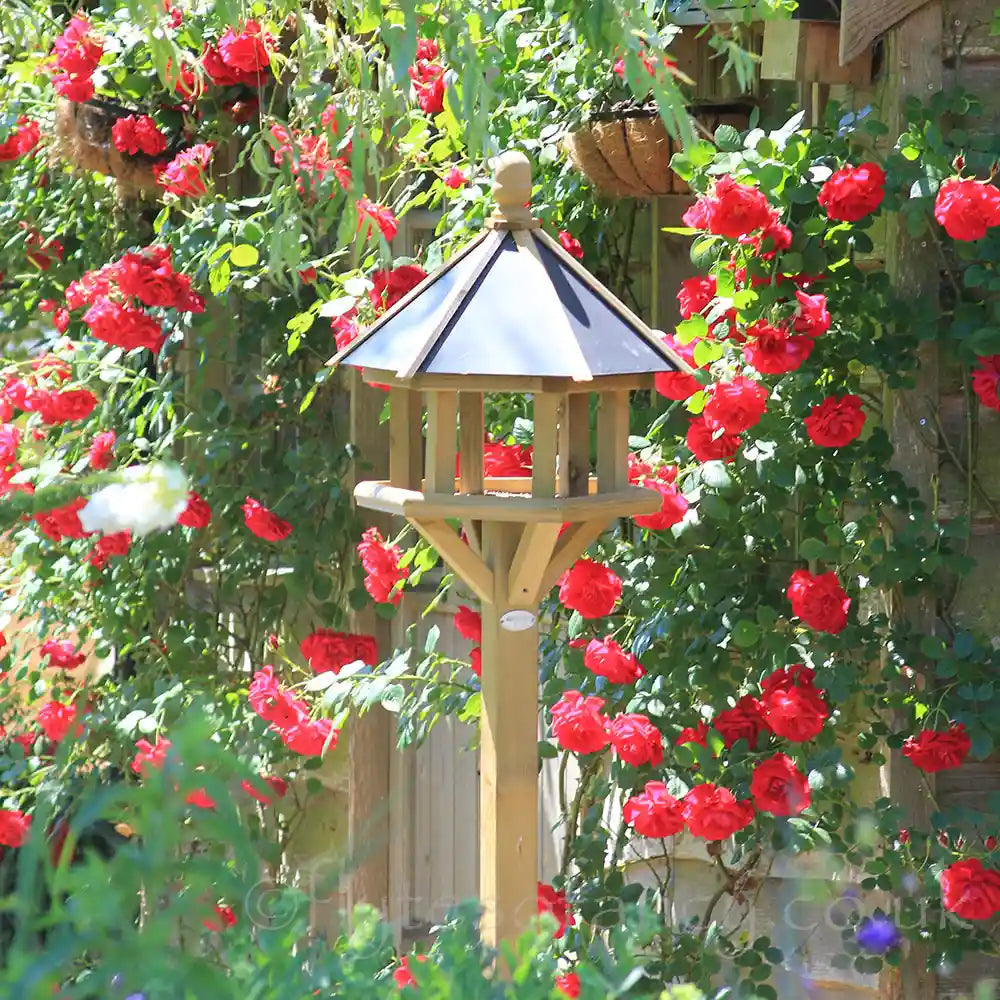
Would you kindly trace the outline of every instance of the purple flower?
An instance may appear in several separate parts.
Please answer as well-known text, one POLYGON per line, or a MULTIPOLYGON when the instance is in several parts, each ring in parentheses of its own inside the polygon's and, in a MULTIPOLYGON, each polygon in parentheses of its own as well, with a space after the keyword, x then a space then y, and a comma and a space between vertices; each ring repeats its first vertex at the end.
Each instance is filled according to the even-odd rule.
POLYGON ((856 933, 856 940, 861 948, 873 954, 883 954, 900 943, 901 936, 891 917, 877 914, 871 917, 867 917, 862 920, 856 933))

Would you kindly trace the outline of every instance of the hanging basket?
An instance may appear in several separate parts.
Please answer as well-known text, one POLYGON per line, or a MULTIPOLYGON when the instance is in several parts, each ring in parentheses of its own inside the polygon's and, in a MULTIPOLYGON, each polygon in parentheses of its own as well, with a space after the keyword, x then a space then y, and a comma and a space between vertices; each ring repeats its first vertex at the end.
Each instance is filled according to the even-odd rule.
POLYGON ((55 115, 56 149, 62 158, 81 170, 98 172, 114 177, 120 194, 125 197, 134 198, 145 192, 155 192, 159 190, 155 177, 155 167, 170 161, 175 153, 169 151, 156 157, 141 153, 131 156, 117 150, 112 140, 112 128, 119 119, 135 112, 112 102, 96 100, 78 103, 61 98, 56 102, 55 115))
MULTIPOLYGON (((588 178, 599 193, 614 198, 649 198, 690 193, 688 185, 670 169, 670 160, 682 147, 679 141, 670 137, 658 112, 644 107, 596 115, 582 128, 570 135, 566 142, 568 153, 574 165, 588 178)), ((719 106, 690 110, 697 130, 711 136, 720 125, 728 124, 742 131, 748 127, 749 110, 741 106, 719 106)))

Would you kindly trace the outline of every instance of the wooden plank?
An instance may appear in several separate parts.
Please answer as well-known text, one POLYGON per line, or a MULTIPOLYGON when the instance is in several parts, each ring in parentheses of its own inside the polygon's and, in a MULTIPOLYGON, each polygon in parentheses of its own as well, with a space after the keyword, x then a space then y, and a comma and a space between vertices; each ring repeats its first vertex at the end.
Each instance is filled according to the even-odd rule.
POLYGON ((607 493, 628 488, 628 463, 629 395, 627 390, 601 394, 597 417, 597 472, 599 493, 607 493))
POLYGON ((509 579, 508 602, 512 606, 534 609, 540 598, 540 589, 561 529, 560 522, 530 523, 525 525, 510 568, 509 579))
POLYGON ((792 81, 797 80, 798 69, 801 65, 805 47, 805 34, 802 21, 794 20, 775 20, 765 23, 760 73, 762 80, 781 80, 792 81))
MULTIPOLYGON (((485 908, 481 933, 488 947, 503 941, 513 942, 525 931, 536 914, 538 814, 537 757, 538 708, 538 625, 517 632, 504 629, 499 620, 505 609, 492 602, 483 603, 481 752, 480 757, 480 898, 485 908)), ((497 593, 506 594, 508 587, 507 569, 513 558, 518 535, 517 525, 484 524, 484 552, 497 578, 497 593)))
MULTIPOLYGON (((887 428, 894 445, 893 463, 931 510, 939 466, 935 416, 939 387, 939 360, 937 343, 926 342, 920 345, 915 387, 891 394, 886 411, 887 428)), ((886 73, 889 86, 884 102, 892 135, 905 129, 905 102, 911 95, 925 101, 942 86, 942 11, 936 2, 910 15, 889 33, 886 73)), ((896 214, 889 219, 886 268, 897 294, 905 299, 920 300, 940 288, 939 268, 935 247, 909 235, 904 219, 896 214)), ((933 806, 921 771, 913 767, 898 750, 890 752, 883 782, 893 803, 904 808, 905 824, 928 830, 933 806)), ((898 967, 885 970, 879 980, 880 1000, 933 1000, 937 995, 936 976, 926 971, 927 949, 914 944, 904 955, 898 967)), ((934 595, 926 594, 908 600, 898 610, 917 631, 933 632, 937 623, 934 595)), ((888 1, 870 12, 879 20, 867 19, 868 27, 881 30, 916 8, 917 4, 888 1)), ((865 17, 854 5, 853 17, 865 17)))
POLYGON ((556 493, 557 459, 560 421, 565 418, 564 395, 543 393, 533 396, 533 448, 532 471, 532 495, 537 498, 554 497, 556 493))
POLYGON ((559 452, 560 456, 559 479, 559 494, 564 497, 587 496, 590 488, 590 394, 568 394, 565 399, 564 415, 560 425, 559 452))
POLYGON ((483 489, 484 465, 484 440, 485 436, 483 404, 483 394, 464 391, 459 393, 459 436, 460 480, 457 492, 469 494, 481 494, 483 489))
POLYGON ((427 439, 425 469, 425 490, 429 493, 454 493, 457 447, 458 393, 449 391, 434 391, 426 393, 427 425, 427 439))
MULTIPOLYGON (((881 35, 910 15, 928 5, 928 0, 880 0, 874 3, 870 0, 842 0, 840 31, 839 62, 843 66, 853 61, 881 35)), ((930 39, 941 37, 941 26, 932 29, 928 22, 931 32, 930 39)), ((934 2, 933 7, 939 21, 942 17, 941 4, 934 2)))
POLYGON ((494 575, 481 558, 462 542, 455 530, 444 520, 412 518, 407 518, 424 538, 432 544, 449 568, 483 601, 492 600, 494 591, 494 575))
POLYGON ((389 481, 395 486, 408 489, 419 488, 423 475, 423 453, 421 396, 418 392, 398 386, 390 387, 389 466, 389 481))

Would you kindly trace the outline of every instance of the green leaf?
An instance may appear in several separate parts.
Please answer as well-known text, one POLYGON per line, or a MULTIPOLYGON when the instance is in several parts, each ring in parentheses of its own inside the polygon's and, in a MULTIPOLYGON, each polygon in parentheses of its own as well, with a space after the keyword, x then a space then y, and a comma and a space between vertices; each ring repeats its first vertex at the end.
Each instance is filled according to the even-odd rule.
POLYGON ((695 314, 688 319, 679 323, 676 328, 676 336, 679 343, 686 344, 697 339, 704 338, 708 332, 708 325, 706 319, 699 314, 695 314))
POLYGON ((815 560, 825 558, 828 550, 826 543, 817 538, 806 538, 799 544, 799 554, 801 558, 808 560, 815 560))
POLYGON ((259 253, 256 248, 248 244, 239 244, 232 249, 230 256, 230 260, 235 267, 247 268, 255 266, 259 260, 259 253))
POLYGON ((746 619, 742 619, 734 625, 731 633, 734 644, 741 649, 748 649, 754 647, 759 642, 761 635, 760 627, 753 621, 746 619))
POLYGON ((401 711, 405 697, 405 691, 402 685, 398 683, 394 683, 389 685, 381 695, 381 704, 383 708, 390 712, 395 713, 401 711))

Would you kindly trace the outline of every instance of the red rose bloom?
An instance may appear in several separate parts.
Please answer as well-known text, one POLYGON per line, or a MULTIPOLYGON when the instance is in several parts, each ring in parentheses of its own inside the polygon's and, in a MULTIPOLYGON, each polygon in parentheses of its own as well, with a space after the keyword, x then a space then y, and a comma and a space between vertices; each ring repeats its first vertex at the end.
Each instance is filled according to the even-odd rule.
POLYGON ((809 438, 814 443, 823 447, 843 447, 857 439, 863 428, 867 417, 862 408, 862 399, 855 395, 849 394, 841 397, 829 397, 819 404, 812 407, 810 414, 804 421, 809 438))
POLYGON ((141 153, 151 156, 160 155, 166 148, 166 138, 158 128, 154 120, 148 115, 137 116, 130 115, 117 120, 112 128, 112 142, 117 150, 131 156, 141 153))
POLYGON ((265 540, 274 542, 283 540, 291 533, 293 529, 291 524, 273 513, 253 498, 247 497, 242 507, 246 525, 253 534, 265 540))
POLYGON ((586 647, 583 661, 585 667, 595 674, 607 678, 610 682, 619 684, 632 683, 643 676, 645 672, 634 656, 624 651, 618 643, 609 636, 601 640, 592 638, 586 647))
POLYGON ((645 478, 638 485, 660 492, 662 499, 660 510, 653 514, 633 517, 634 524, 649 530, 658 531, 667 529, 683 520, 686 513, 689 508, 689 504, 687 500, 674 484, 665 482, 657 478, 645 478))
POLYGON ((419 264, 399 265, 391 270, 382 270, 375 272, 372 276, 373 287, 369 296, 377 314, 392 308, 395 304, 427 277, 427 273, 419 264))
POLYGON ((876 163, 866 162, 857 167, 847 165, 834 173, 823 185, 818 196, 818 202, 826 211, 829 219, 850 222, 858 221, 876 210, 881 204, 884 198, 885 173, 876 163))
POLYGON ((414 65, 409 68, 408 73, 411 79, 415 98, 420 109, 428 114, 437 114, 443 111, 446 89, 445 78, 445 67, 440 63, 429 60, 418 59, 414 65))
POLYGON ((978 365, 972 374, 972 388, 982 404, 992 410, 1000 411, 1000 354, 988 356, 982 356, 978 358, 978 365))
POLYGON ((960 241, 972 241, 980 239, 986 235, 988 228, 1000 224, 1000 191, 991 183, 953 177, 947 179, 941 184, 936 197, 934 214, 937 221, 943 226, 950 237, 960 241))
POLYGON ((206 918, 201 922, 206 929, 217 933, 221 933, 230 927, 235 926, 237 922, 237 918, 231 906, 224 904, 214 906, 215 919, 210 919, 206 918))
POLYGON ((810 794, 807 780, 788 756, 779 753, 755 766, 751 784, 751 795, 757 809, 778 816, 788 816, 797 815, 810 805, 810 794))
POLYGON ((220 39, 218 48, 222 58, 226 65, 238 71, 255 74, 267 69, 270 63, 271 54, 275 46, 275 40, 269 33, 263 30, 259 22, 251 19, 247 20, 240 31, 236 31, 233 27, 229 27, 220 39))
POLYGON ((436 40, 427 38, 418 38, 416 53, 416 59, 430 60, 437 59, 440 53, 439 45, 436 40))
POLYGON ((131 305, 124 305, 105 298, 99 298, 83 316, 84 322, 96 338, 111 345, 120 347, 127 351, 140 348, 147 348, 155 353, 161 349, 165 338, 162 328, 158 322, 142 310, 131 305))
POLYGON ((957 768, 964 762, 971 749, 971 741, 962 723, 952 723, 946 732, 923 729, 918 735, 908 737, 903 746, 902 753, 917 767, 926 772, 931 773, 957 768))
POLYGON ((97 470, 103 470, 108 468, 113 458, 116 435, 114 431, 104 431, 95 435, 88 450, 88 461, 91 468, 97 470))
POLYGON ((767 227, 773 220, 773 211, 765 196, 756 188, 738 182, 729 175, 716 179, 712 194, 702 197, 683 215, 683 221, 686 226, 734 239, 747 235, 755 230, 767 227))
POLYGON ((703 416, 699 415, 691 421, 686 437, 686 444, 696 460, 702 463, 713 460, 732 461, 739 449, 742 442, 739 435, 716 431, 707 424, 703 416))
POLYGON ((725 839, 750 824, 754 817, 754 807, 749 801, 737 801, 730 790, 707 783, 692 788, 682 801, 685 822, 692 835, 711 841, 725 839))
POLYGON ((396 586, 409 577, 409 568, 398 566, 403 554, 399 546, 387 543, 382 538, 376 528, 372 527, 364 532, 356 550, 366 575, 364 587, 376 602, 390 602, 397 605, 401 598, 401 592, 396 586))
POLYGON ((79 518, 79 512, 87 503, 86 499, 81 497, 61 507, 36 514, 35 519, 41 531, 54 542, 61 542, 64 538, 77 539, 86 538, 88 533, 84 530, 79 518))
POLYGON ((33 398, 34 409, 39 413, 43 423, 52 425, 86 419, 98 405, 98 398, 86 388, 58 392, 38 391, 33 398))
POLYGON ((287 748, 302 756, 320 756, 336 747, 339 740, 339 730, 334 729, 330 719, 317 719, 311 720, 305 718, 280 731, 279 735, 287 748))
POLYGON ((200 197, 207 192, 208 167, 213 153, 213 145, 209 143, 200 143, 180 152, 169 163, 158 170, 156 176, 156 182, 169 193, 179 197, 200 197))
POLYGON ((646 716, 641 714, 623 713, 615 717, 608 727, 608 734, 612 746, 621 760, 635 767, 646 765, 657 766, 662 762, 663 756, 662 736, 646 716))
POLYGON ((482 654, 481 647, 475 646, 469 653, 470 668, 477 677, 482 677, 482 666, 481 662, 482 654))
POLYGON ((177 519, 177 524, 195 529, 204 529, 210 522, 212 513, 211 508, 205 500, 195 491, 189 491, 187 505, 177 519))
POLYGON ((690 743, 695 743, 707 748, 707 740, 709 731, 709 727, 706 722, 700 721, 696 727, 685 727, 678 736, 674 744, 678 746, 690 743))
POLYGON ((217 806, 216 802, 210 797, 204 788, 200 788, 189 793, 185 798, 185 803, 202 809, 215 810, 217 806))
POLYGON ((103 535, 97 542, 87 557, 87 561, 99 570, 104 568, 111 558, 124 556, 128 554, 131 543, 131 533, 126 531, 103 535))
POLYGON ((464 187, 468 182, 468 176, 459 168, 453 166, 443 180, 444 186, 451 190, 458 190, 464 187))
POLYGON ((786 326, 775 326, 764 321, 757 321, 747 331, 747 335, 752 338, 743 346, 742 351, 745 360, 761 374, 784 374, 798 370, 811 354, 815 343, 807 336, 791 336, 786 326))
POLYGON ((49 658, 49 666, 67 670, 74 669, 82 664, 86 659, 85 654, 78 651, 74 643, 70 640, 60 640, 48 639, 40 647, 40 654, 49 658))
POLYGON ((272 806, 275 799, 283 798, 287 793, 289 783, 280 777, 259 775, 259 779, 268 785, 274 797, 261 791, 249 780, 242 781, 241 787, 257 801, 265 806, 272 806))
POLYGON ((818 631, 837 634, 846 626, 851 599, 846 596, 835 574, 831 571, 814 577, 808 570, 795 570, 792 575, 786 593, 792 605, 793 614, 810 627, 818 631))
POLYGON ((751 749, 756 749, 760 736, 769 730, 761 711, 761 703, 751 696, 745 694, 734 707, 720 712, 711 724, 723 738, 726 747, 731 748, 739 739, 745 739, 751 749))
POLYGON ((584 619, 592 619, 608 615, 613 611, 621 596, 622 590, 622 581, 609 567, 589 559, 580 559, 563 576, 559 582, 559 601, 566 609, 578 611, 584 619))
POLYGON ((571 998, 578 998, 580 994, 581 986, 578 975, 574 972, 566 972, 555 977, 555 986, 557 990, 565 996, 571 998))
POLYGON ((566 928, 575 925, 575 920, 569 908, 565 892, 556 890, 553 886, 544 883, 538 882, 537 887, 537 910, 538 914, 549 913, 555 917, 559 925, 554 936, 559 939, 564 935, 566 928))
MULTIPOLYGON (((654 379, 656 391, 666 398, 676 401, 685 401, 703 388, 700 382, 693 376, 680 371, 656 373, 654 379)), ((662 342, 671 349, 692 368, 704 367, 695 364, 694 357, 695 342, 682 344, 672 334, 665 334, 662 342)))
POLYGON ((65 704, 55 700, 50 700, 44 704, 38 712, 37 719, 39 725, 48 740, 54 743, 60 743, 70 731, 76 718, 77 712, 75 707, 71 704, 65 704))
POLYGON ((769 393, 768 388, 753 380, 740 375, 727 382, 715 383, 712 387, 702 415, 708 427, 713 430, 720 430, 728 434, 737 434, 757 424, 766 410, 769 393))
POLYGON ((416 987, 418 984, 409 967, 409 958, 413 957, 419 962, 427 962, 427 956, 423 955, 418 955, 414 956, 404 956, 400 959, 399 966, 394 970, 393 977, 396 986, 401 990, 407 987, 416 987))
POLYGON ((489 477, 523 477, 532 475, 533 450, 531 446, 509 445, 501 442, 495 443, 487 439, 484 444, 484 476, 489 477))
POLYGON ((151 744, 145 739, 138 740, 136 744, 136 754, 130 766, 134 773, 141 776, 150 768, 155 769, 161 769, 165 763, 169 751, 172 745, 170 741, 161 737, 157 737, 156 744, 151 744))
POLYGON ((560 244, 567 253, 578 259, 583 259, 584 253, 580 240, 575 239, 566 229, 558 232, 558 239, 560 244))
POLYGON ((584 697, 579 691, 566 691, 551 710, 553 735, 562 749, 584 754, 594 753, 604 749, 609 744, 608 719, 601 711, 604 700, 595 696, 584 697))
POLYGON ((642 836, 661 838, 674 835, 682 830, 685 824, 682 803, 667 792, 665 784, 658 781, 651 781, 646 784, 643 792, 628 799, 623 806, 623 820, 642 836))
POLYGON ((481 614, 464 605, 460 605, 453 618, 453 625, 462 637, 477 644, 482 642, 482 619, 481 614))
POLYGON ((765 689, 761 702, 763 716, 767 724, 776 735, 792 742, 804 742, 814 739, 821 731, 830 711, 821 693, 809 683, 799 683, 765 689))
POLYGON ((174 270, 169 249, 150 245, 138 253, 128 252, 111 268, 114 278, 122 294, 136 298, 146 305, 177 308, 182 311, 204 312, 204 300, 192 291, 189 277, 174 270))
POLYGON ((968 858, 952 864, 941 873, 940 879, 943 907, 963 919, 972 920, 982 920, 989 919, 1000 910, 1000 872, 985 868, 979 859, 968 858))
POLYGON ((681 282, 680 289, 677 294, 681 317, 687 319, 696 314, 700 314, 712 303, 717 293, 717 282, 714 275, 692 277, 681 282))
POLYGON ((38 123, 30 120, 24 116, 20 116, 17 121, 17 127, 11 129, 6 140, 0 143, 0 162, 9 162, 17 159, 33 149, 38 144, 40 137, 40 127, 38 123))
POLYGON ((360 661, 372 667, 378 662, 376 639, 370 635, 339 632, 328 629, 319 629, 314 631, 303 640, 300 647, 303 656, 314 673, 332 672, 339 673, 342 668, 349 663, 360 661))
MULTIPOLYGON (((386 241, 390 241, 395 237, 398 227, 398 220, 392 211, 385 206, 375 203, 363 196, 358 201, 356 206, 359 217, 358 228, 359 232, 365 225, 365 219, 371 220, 376 225, 386 241)), ((365 236, 370 235, 371 225, 369 224, 365 230, 365 236)))
POLYGON ((12 848, 17 848, 23 845, 30 831, 31 817, 20 810, 0 809, 0 845, 12 848))
POLYGON ((831 319, 827 306, 826 296, 822 294, 810 295, 798 289, 796 295, 798 306, 793 322, 793 327, 796 332, 814 338, 820 336, 828 330, 831 323, 831 319))

